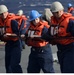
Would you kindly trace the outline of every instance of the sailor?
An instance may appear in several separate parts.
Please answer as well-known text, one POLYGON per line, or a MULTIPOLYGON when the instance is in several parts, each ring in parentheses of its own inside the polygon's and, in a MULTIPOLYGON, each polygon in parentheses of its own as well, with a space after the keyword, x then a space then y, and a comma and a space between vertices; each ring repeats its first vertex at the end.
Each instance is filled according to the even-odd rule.
MULTIPOLYGON (((21 18, 17 19, 17 20, 19 24, 19 29, 20 35, 23 35, 23 38, 25 34, 27 29, 28 29, 27 22, 27 18, 24 14, 23 10, 19 10, 17 14, 15 15, 17 16, 21 16, 21 18)), ((24 41, 21 39, 22 48, 25 49, 25 41, 24 41)))
POLYGON ((46 21, 42 21, 40 17, 41 17, 41 15, 38 11, 34 10, 32 10, 31 12, 30 10, 29 18, 30 26, 26 34, 27 38, 26 39, 26 44, 29 46, 31 46, 31 51, 29 57, 28 65, 27 70, 28 73, 40 73, 41 68, 43 72, 46 73, 54 73, 53 62, 52 53, 50 45, 49 46, 48 42, 45 41, 40 38, 36 38, 40 35, 43 34, 45 34, 45 31, 46 33, 49 27, 48 23, 46 21))
POLYGON ((46 32, 48 33, 41 38, 44 39, 45 39, 52 42, 50 43, 53 44, 57 45, 58 50, 57 53, 58 58, 60 66, 61 72, 64 73, 74 73, 74 17, 71 15, 73 14, 67 13, 64 12, 64 8, 62 4, 60 2, 56 1, 52 3, 51 6, 51 10, 53 14, 53 16, 51 18, 51 25, 48 32, 46 32))
POLYGON ((71 13, 74 17, 74 8, 72 4, 70 3, 68 3, 68 13, 71 13))
POLYGON ((0 25, 1 29, 0 27, 1 33, 0 31, 1 35, 1 40, 6 42, 5 47, 5 65, 6 73, 22 73, 22 69, 20 64, 21 58, 21 46, 20 41, 18 36, 18 38, 16 37, 12 37, 12 35, 16 35, 19 36, 18 24, 16 20, 14 20, 14 15, 12 15, 8 12, 8 8, 4 5, 0 5, 0 25))
POLYGON ((49 8, 45 8, 42 15, 42 19, 48 22, 49 26, 51 21, 51 16, 53 16, 53 15, 49 8))

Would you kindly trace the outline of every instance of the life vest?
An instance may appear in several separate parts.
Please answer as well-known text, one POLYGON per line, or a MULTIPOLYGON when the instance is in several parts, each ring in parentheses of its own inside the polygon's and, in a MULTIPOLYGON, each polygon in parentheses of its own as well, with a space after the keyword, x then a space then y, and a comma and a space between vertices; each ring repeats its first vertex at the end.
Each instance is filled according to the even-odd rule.
MULTIPOLYGON (((24 29, 26 26, 26 22, 23 22, 24 25, 22 25, 22 21, 24 18, 24 21, 28 19, 27 18, 23 16, 24 17, 20 16, 16 16, 15 14, 11 13, 9 13, 5 21, 3 22, 0 17, 0 26, 1 24, 0 29, 0 36, 1 36, 5 33, 11 33, 12 35, 11 24, 11 20, 16 20, 18 22, 18 26, 19 32, 20 33, 20 31, 24 29)), ((7 37, 9 38, 2 38, 2 42, 4 39, 5 41, 8 40, 15 40, 13 41, 17 40, 17 38, 13 38, 7 37)), ((22 34, 18 34, 20 35, 22 34)))
POLYGON ((27 32, 28 32, 28 37, 29 37, 26 43, 28 46, 41 47, 45 46, 48 42, 45 41, 39 38, 32 38, 34 39, 30 38, 30 36, 35 35, 41 35, 42 33, 43 28, 45 27, 49 28, 49 26, 47 22, 40 22, 38 26, 37 24, 36 26, 32 24, 30 26, 27 32))
POLYGON ((16 20, 18 23, 18 28, 19 30, 21 28, 21 31, 22 30, 26 28, 26 25, 27 19, 25 15, 18 16, 20 15, 16 15, 13 13, 8 13, 14 17, 12 19, 16 20), (23 26, 22 27, 22 28, 20 27, 23 26))
POLYGON ((68 13, 71 13, 74 17, 74 8, 72 7, 68 9, 68 13))
MULTIPOLYGON (((59 28, 58 29, 58 33, 52 36, 56 39, 53 39, 56 45, 57 44, 61 44, 66 45, 72 43, 70 42, 74 42, 74 40, 69 38, 65 39, 67 38, 60 39, 60 38, 65 37, 74 37, 69 33, 67 31, 68 24, 70 19, 74 19, 74 18, 71 14, 67 13, 64 13, 61 18, 60 20, 59 18, 58 22, 55 18, 56 17, 52 17, 51 20, 52 25, 50 26, 54 26, 53 30, 53 32, 55 27, 59 28), (59 27, 57 27, 57 26, 58 26, 59 27), (57 38, 58 38, 58 39, 57 40, 57 38)), ((51 27, 49 28, 51 29, 51 27)), ((50 30, 50 31, 51 31, 52 30, 50 30)), ((55 33, 56 32, 54 32, 54 33, 55 33)))
MULTIPOLYGON (((3 21, 0 17, 0 30, 3 32, 2 35, 6 33, 14 34, 13 33, 11 27, 11 20, 15 20, 14 17, 14 15, 8 14, 7 18, 3 21)), ((3 38, 2 36, 1 40, 4 41, 11 40, 15 41, 19 39, 15 37, 16 38, 9 37, 3 38)), ((17 16, 17 18, 18 18, 18 17, 17 16)))
POLYGON ((25 15, 20 16, 18 15, 14 15, 16 16, 16 20, 17 21, 19 25, 18 27, 19 29, 21 25, 24 20, 24 24, 23 29, 27 28, 26 27, 26 23, 27 19, 25 15), (17 18, 17 17, 21 17, 19 18, 17 18))

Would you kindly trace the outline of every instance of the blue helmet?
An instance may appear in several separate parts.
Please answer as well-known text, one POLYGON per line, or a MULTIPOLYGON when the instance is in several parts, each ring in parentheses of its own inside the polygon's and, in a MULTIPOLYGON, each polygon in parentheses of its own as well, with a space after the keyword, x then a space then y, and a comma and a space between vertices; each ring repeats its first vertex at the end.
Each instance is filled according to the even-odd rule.
POLYGON ((72 4, 70 2, 68 5, 68 8, 72 7, 72 4))
POLYGON ((41 14, 39 14, 39 12, 35 10, 32 10, 29 15, 29 21, 35 20, 37 18, 41 16, 41 14))

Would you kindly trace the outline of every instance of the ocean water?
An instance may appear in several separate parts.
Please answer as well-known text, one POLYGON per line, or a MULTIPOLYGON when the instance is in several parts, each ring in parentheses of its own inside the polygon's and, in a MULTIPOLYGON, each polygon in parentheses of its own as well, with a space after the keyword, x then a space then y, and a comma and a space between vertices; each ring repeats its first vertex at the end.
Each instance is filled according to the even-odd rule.
POLYGON ((0 4, 4 4, 8 7, 9 11, 9 12, 13 13, 17 13, 18 10, 21 9, 25 12, 23 13, 28 16, 29 15, 29 11, 34 10, 36 10, 40 12, 41 14, 45 8, 50 8, 52 2, 56 1, 60 1, 63 5, 65 9, 66 12, 67 10, 67 5, 68 3, 72 3, 73 5, 74 1, 74 0, 0 0, 0 4))

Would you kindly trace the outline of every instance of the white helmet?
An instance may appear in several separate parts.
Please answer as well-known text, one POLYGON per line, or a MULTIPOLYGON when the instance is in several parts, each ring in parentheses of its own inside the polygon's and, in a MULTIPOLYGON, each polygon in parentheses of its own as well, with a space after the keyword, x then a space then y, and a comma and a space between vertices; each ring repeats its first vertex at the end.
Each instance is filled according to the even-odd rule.
POLYGON ((47 20, 50 20, 51 16, 53 16, 53 15, 49 8, 45 8, 43 13, 43 17, 46 17, 47 20))
POLYGON ((56 12, 62 10, 64 10, 64 8, 62 4, 60 2, 56 1, 57 2, 53 2, 51 6, 51 10, 52 12, 56 12))
POLYGON ((0 14, 1 14, 8 11, 8 8, 4 5, 0 5, 0 14))
POLYGON ((19 10, 17 14, 18 15, 20 16, 23 15, 23 10, 19 10))

